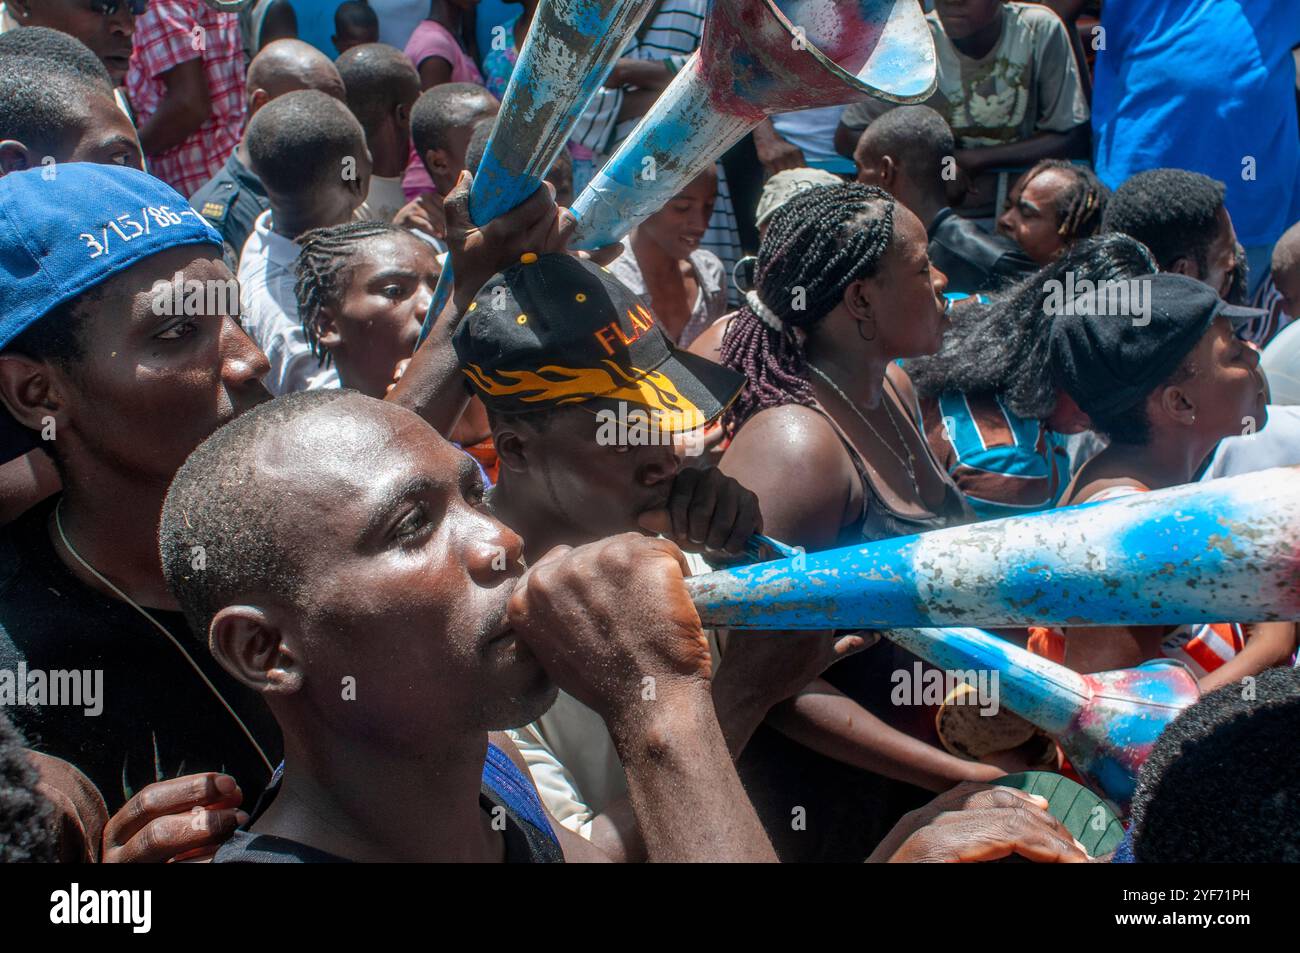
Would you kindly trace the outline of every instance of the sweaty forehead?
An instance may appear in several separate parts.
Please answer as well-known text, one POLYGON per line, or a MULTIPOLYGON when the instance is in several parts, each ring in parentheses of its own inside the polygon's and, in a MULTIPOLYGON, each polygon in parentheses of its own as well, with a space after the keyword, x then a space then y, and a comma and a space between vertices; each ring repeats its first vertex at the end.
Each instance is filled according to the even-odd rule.
POLYGON ((455 482, 459 475, 457 454, 419 416, 386 402, 355 395, 321 406, 262 435, 253 460, 254 472, 282 488, 279 492, 310 494, 311 498, 359 502, 390 482, 421 476, 440 482, 455 482))

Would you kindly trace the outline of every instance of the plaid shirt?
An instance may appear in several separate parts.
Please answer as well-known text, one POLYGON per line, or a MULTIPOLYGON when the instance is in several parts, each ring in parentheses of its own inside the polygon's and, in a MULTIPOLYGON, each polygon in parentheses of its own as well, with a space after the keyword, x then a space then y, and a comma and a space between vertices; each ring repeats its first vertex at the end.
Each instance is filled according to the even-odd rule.
POLYGON ((182 63, 202 57, 212 111, 201 127, 184 142, 159 154, 148 156, 152 172, 188 197, 215 175, 237 144, 244 125, 244 87, 245 75, 238 15, 214 12, 200 0, 152 0, 146 13, 135 20, 134 48, 126 83, 131 102, 143 127, 158 109, 167 89, 161 76, 182 63))

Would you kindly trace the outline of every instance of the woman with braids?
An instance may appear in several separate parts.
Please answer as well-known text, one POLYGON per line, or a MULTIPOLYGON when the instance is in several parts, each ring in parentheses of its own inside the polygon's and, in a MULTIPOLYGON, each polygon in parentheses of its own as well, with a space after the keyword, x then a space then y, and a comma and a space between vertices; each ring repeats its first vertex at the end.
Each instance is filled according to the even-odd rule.
POLYGON ((1047 159, 1039 162, 1020 177, 1008 194, 1006 209, 997 221, 997 231, 1019 244, 1026 254, 1040 266, 1050 263, 1075 242, 1097 233, 1110 192, 1090 168, 1061 159, 1047 159))
MULTIPOLYGON (((434 248, 405 229, 385 223, 352 221, 341 225, 309 231, 298 240, 303 249, 296 263, 296 295, 305 336, 322 366, 332 363, 338 370, 341 385, 382 400, 414 352, 419 330, 441 271, 434 248)), ((471 402, 449 437, 478 460, 490 482, 495 477, 497 464, 484 409, 476 399, 471 402)))
MULTIPOLYGON (((1039 272, 994 297, 988 305, 973 304, 961 308, 938 353, 906 362, 907 371, 919 393, 930 448, 982 519, 1023 514, 1056 506, 1072 471, 1065 437, 1089 432, 1090 422, 1053 378, 1048 345, 1053 307, 1071 281, 1078 288, 1152 274, 1158 270, 1146 247, 1126 235, 1114 234, 1079 242, 1039 272)), ((1088 433, 1089 448, 1097 450, 1098 438, 1088 433)))
MULTIPOLYGON (((970 520, 973 514, 928 449, 912 387, 897 360, 935 352, 945 327, 944 276, 929 266, 926 231, 917 217, 880 189, 858 184, 819 187, 794 196, 773 215, 759 251, 754 290, 729 325, 722 344, 722 363, 747 375, 748 384, 725 418, 732 440, 719 467, 758 495, 767 534, 812 551, 919 532, 970 520)), ((923 706, 890 704, 891 672, 913 672, 915 658, 883 643, 837 664, 801 693, 774 708, 740 759, 742 774, 782 857, 789 860, 860 860, 900 815, 930 796, 963 780, 990 780, 1003 772, 991 766, 959 759, 934 746, 933 718, 923 706)), ((761 651, 762 638, 746 634, 746 651, 761 651)))

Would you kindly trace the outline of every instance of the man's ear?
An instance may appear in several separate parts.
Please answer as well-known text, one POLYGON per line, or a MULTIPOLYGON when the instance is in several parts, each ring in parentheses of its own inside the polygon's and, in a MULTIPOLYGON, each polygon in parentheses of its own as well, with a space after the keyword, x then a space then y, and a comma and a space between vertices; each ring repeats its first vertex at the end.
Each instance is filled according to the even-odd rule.
POLYGON ((427 170, 431 176, 450 176, 452 172, 450 157, 447 151, 442 149, 431 149, 424 152, 422 158, 427 170))
POLYGON ((208 631, 209 648, 220 665, 244 685, 262 694, 289 695, 301 690, 304 677, 296 649, 291 646, 291 641, 268 613, 259 608, 245 605, 223 607, 213 618, 208 631))
POLYGON ((1200 270, 1194 259, 1189 256, 1181 256, 1173 261, 1165 270, 1170 273, 1183 275, 1197 280, 1201 279, 1200 270))
POLYGON ((493 431, 492 438, 494 447, 501 465, 515 472, 521 472, 528 469, 529 448, 527 435, 510 427, 503 427, 493 431))
POLYGON ((899 174, 899 166, 891 156, 884 155, 879 158, 876 166, 880 187, 892 194, 899 174))
POLYGON ((67 426, 67 403, 62 376, 46 362, 29 358, 20 354, 2 354, 0 358, 0 402, 19 423, 34 430, 56 434, 67 426))
POLYGON ((28 148, 22 143, 12 139, 0 140, 0 176, 29 169, 35 165, 34 158, 28 148))
POLYGON ((267 91, 261 88, 256 88, 251 93, 248 100, 247 117, 249 119, 261 108, 269 102, 271 97, 267 91))
POLYGON ((409 140, 411 124, 411 116, 412 104, 398 103, 395 110, 394 119, 398 131, 403 134, 403 138, 409 140))

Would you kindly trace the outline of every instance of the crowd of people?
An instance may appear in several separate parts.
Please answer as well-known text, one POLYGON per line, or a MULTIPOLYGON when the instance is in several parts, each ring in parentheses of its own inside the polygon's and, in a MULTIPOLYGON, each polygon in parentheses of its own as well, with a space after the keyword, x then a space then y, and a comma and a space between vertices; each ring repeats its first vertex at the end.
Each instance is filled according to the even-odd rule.
POLYGON ((1202 697, 1172 722, 1141 769, 1122 841, 1097 851, 1024 780, 1038 772, 1082 780, 1053 740, 1031 729, 972 754, 970 719, 945 718, 961 697, 900 703, 895 684, 920 660, 875 631, 737 632, 703 627, 685 579, 787 550, 814 552, 1300 464, 1300 11, 1291 0, 918 0, 936 49, 937 87, 923 104, 870 99, 772 116, 610 248, 570 250, 571 204, 700 45, 706 0, 657 0, 586 109, 538 191, 484 225, 470 220, 469 190, 539 4, 448 0, 258 0, 236 15, 195 0, 4 0, 0 29, 0 860, 77 862, 602 861, 989 861, 1015 855, 1038 862, 1300 860, 1300 680, 1295 622, 1189 619, 1180 626, 1028 626, 996 634, 1066 669, 1093 674, 1171 658, 1193 673, 1202 697), (440 275, 454 273, 450 303, 420 338, 440 275))

